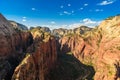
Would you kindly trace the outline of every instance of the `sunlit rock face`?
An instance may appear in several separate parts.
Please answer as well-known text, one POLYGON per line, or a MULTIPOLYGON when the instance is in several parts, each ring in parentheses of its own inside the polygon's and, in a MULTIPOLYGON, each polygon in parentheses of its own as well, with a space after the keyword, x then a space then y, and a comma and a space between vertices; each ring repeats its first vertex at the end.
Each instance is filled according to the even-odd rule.
POLYGON ((8 77, 5 76, 11 77, 7 75, 11 75, 13 69, 19 62, 25 54, 23 53, 26 51, 27 47, 31 45, 32 41, 32 36, 30 32, 24 32, 16 30, 8 21, 9 20, 6 20, 0 13, 0 66, 1 64, 0 69, 0 79, 4 79, 8 77))
POLYGON ((120 33, 120 16, 116 16, 112 18, 109 18, 105 20, 95 29, 94 29, 90 32, 85 33, 83 36, 76 35, 72 36, 66 36, 60 39, 59 42, 61 45, 60 50, 65 53, 68 52, 72 52, 76 58, 83 62, 85 64, 89 64, 93 66, 96 72, 94 78, 96 80, 119 80, 120 78, 120 45, 120 37, 119 39, 120 33))
POLYGON ((16 29, 23 30, 28 30, 27 26, 24 25, 16 22, 14 21, 9 20, 10 24, 16 29))
POLYGON ((52 30, 52 34, 57 37, 61 37, 60 38, 67 35, 71 35, 76 34, 81 35, 87 32, 92 30, 93 29, 86 26, 80 26, 80 27, 73 29, 67 29, 61 28, 52 30))
POLYGON ((34 43, 33 44, 28 50, 30 52, 31 52, 31 53, 27 55, 18 67, 16 67, 16 68, 13 75, 12 80, 17 80, 15 79, 20 80, 49 80, 48 78, 48 74, 52 68, 54 68, 57 57, 57 53, 56 42, 55 38, 48 33, 39 31, 39 29, 37 29, 33 32, 31 31, 33 35, 34 39, 34 43), (32 50, 33 50, 35 51, 31 51, 32 50))

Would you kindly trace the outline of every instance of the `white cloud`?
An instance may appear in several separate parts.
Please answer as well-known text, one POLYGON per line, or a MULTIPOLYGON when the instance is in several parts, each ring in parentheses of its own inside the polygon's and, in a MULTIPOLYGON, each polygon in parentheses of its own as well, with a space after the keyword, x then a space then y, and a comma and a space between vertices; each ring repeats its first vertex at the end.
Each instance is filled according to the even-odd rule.
POLYGON ((98 12, 102 12, 104 10, 102 9, 97 9, 94 11, 98 12))
POLYGON ((22 19, 23 23, 24 22, 28 21, 26 19, 22 19))
POLYGON ((89 11, 92 12, 103 12, 105 10, 101 9, 93 9, 95 10, 90 9, 89 11))
POLYGON ((73 9, 71 12, 72 13, 74 13, 73 9))
POLYGON ((31 10, 35 11, 37 9, 35 8, 31 8, 31 10))
POLYGON ((102 1, 103 2, 96 4, 98 5, 102 5, 100 6, 104 5, 108 5, 113 3, 117 0, 106 0, 102 1))
POLYGON ((21 18, 26 19, 28 17, 23 17, 21 18))
POLYGON ((76 11, 73 10, 69 12, 68 11, 64 11, 59 13, 60 16, 65 15, 74 15, 74 12, 76 11))
POLYGON ((86 18, 81 20, 80 21, 80 22, 67 25, 66 24, 60 25, 56 25, 55 21, 51 21, 50 23, 52 24, 48 25, 40 25, 44 27, 49 27, 50 29, 63 28, 68 29, 72 29, 82 26, 87 26, 92 28, 100 24, 102 22, 100 21, 91 20, 90 18, 86 18), (54 25, 53 26, 53 24, 54 24, 54 25))
POLYGON ((101 21, 97 21, 89 19, 90 18, 86 18, 77 23, 75 23, 68 25, 62 25, 57 27, 60 28, 72 29, 82 26, 87 26, 92 28, 100 24, 101 21))
POLYGON ((67 11, 65 11, 62 13, 69 15, 71 15, 71 13, 67 11))
POLYGON ((60 8, 64 8, 63 4, 62 6, 61 4, 60 8))
POLYGON ((72 4, 68 4, 69 8, 71 5, 72 4))
POLYGON ((85 9, 81 7, 80 10, 81 10, 85 9))
POLYGON ((74 23, 63 27, 65 27, 71 29, 79 27, 85 25, 83 26, 94 27, 100 24, 101 21, 97 21, 89 19, 90 18, 86 18, 82 20, 78 23, 74 23))
POLYGON ((82 20, 79 22, 87 26, 92 27, 96 26, 96 25, 100 24, 101 21, 97 21, 89 19, 90 18, 86 18, 82 20))
POLYGON ((40 25, 43 27, 48 27, 52 30, 58 28, 60 28, 60 26, 54 25, 40 25))
POLYGON ((88 6, 88 4, 84 4, 84 6, 88 6))
POLYGON ((56 22, 54 21, 49 22, 52 24, 56 24, 56 22))

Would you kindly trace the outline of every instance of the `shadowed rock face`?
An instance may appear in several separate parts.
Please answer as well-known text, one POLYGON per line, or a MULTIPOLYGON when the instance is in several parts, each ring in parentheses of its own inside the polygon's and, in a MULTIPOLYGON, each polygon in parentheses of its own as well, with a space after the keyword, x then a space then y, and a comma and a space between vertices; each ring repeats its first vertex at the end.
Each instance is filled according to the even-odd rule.
POLYGON ((10 79, 11 74, 16 66, 17 66, 19 62, 25 54, 23 53, 26 51, 27 47, 31 45, 32 41, 32 36, 30 32, 26 32, 16 31, 12 25, 0 14, 0 66, 1 64, 0 69, 0 79, 6 79, 4 78, 10 79))
POLYGON ((12 78, 12 80, 17 80, 15 79, 22 80, 49 80, 47 74, 48 76, 49 71, 53 68, 54 68, 55 63, 57 58, 57 54, 56 41, 54 37, 53 37, 48 33, 39 31, 39 29, 38 29, 34 32, 32 32, 32 33, 34 37, 34 41, 33 45, 27 50, 31 53, 27 55, 21 63, 15 70, 14 74, 12 78), (35 51, 30 51, 30 50, 34 50, 35 51))
POLYGON ((120 37, 119 39, 120 33, 120 16, 115 16, 117 17, 113 17, 110 21, 109 19, 102 22, 99 27, 95 29, 90 32, 87 33, 81 37, 81 36, 76 35, 68 37, 67 36, 60 39, 59 44, 60 42, 61 46, 60 50, 65 53, 68 52, 72 52, 77 59, 81 61, 85 64, 88 64, 93 66, 96 72, 94 78, 96 80, 119 80, 120 78, 120 48, 119 50, 120 42, 120 37))
POLYGON ((10 24, 16 29, 23 30, 28 30, 27 26, 24 25, 16 22, 14 21, 9 20, 10 24))

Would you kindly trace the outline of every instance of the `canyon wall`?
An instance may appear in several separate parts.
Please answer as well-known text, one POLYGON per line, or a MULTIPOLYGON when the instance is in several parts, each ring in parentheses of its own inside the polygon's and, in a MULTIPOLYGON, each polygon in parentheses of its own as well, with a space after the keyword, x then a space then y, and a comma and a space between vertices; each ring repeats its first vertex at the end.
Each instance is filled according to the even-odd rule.
POLYGON ((17 30, 15 30, 11 24, 0 14, 0 79, 3 79, 8 78, 8 80, 10 76, 8 75, 12 75, 12 72, 17 65, 18 65, 20 60, 22 59, 25 54, 24 52, 26 51, 27 47, 31 45, 33 40, 32 37, 31 33, 29 32, 24 32, 17 30))
POLYGON ((28 54, 16 69, 15 68, 14 74, 12 78, 12 80, 17 80, 15 79, 20 80, 49 80, 49 78, 48 78, 50 70, 54 68, 57 58, 57 49, 56 42, 55 38, 48 33, 39 31, 39 29, 35 29, 37 30, 34 30, 34 32, 32 32, 34 38, 34 42, 33 45, 27 50, 31 53, 28 53, 28 54), (34 47, 34 51, 30 51, 33 50, 34 47))
POLYGON ((100 25, 100 26, 95 29, 94 29, 90 32, 88 32, 85 34, 81 36, 82 35, 76 35, 66 36, 60 39, 59 42, 61 44, 60 51, 65 53, 70 52, 72 52, 76 58, 84 63, 84 64, 93 66, 96 72, 94 78, 96 80, 119 80, 120 78, 120 46, 119 48, 120 44, 120 37, 119 39, 120 33, 120 16, 116 16, 111 19, 104 20, 100 25))

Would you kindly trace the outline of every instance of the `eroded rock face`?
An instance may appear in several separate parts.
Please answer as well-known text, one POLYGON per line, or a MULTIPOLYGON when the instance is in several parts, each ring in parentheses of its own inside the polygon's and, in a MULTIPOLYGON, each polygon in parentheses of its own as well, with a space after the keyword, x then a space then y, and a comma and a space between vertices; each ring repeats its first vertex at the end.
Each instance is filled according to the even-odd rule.
POLYGON ((49 75, 48 74, 51 69, 54 68, 55 63, 57 58, 57 53, 56 42, 55 38, 50 35, 48 34, 50 33, 43 32, 43 33, 38 30, 36 30, 36 31, 32 33, 34 37, 34 42, 33 44, 28 51, 34 48, 34 51, 31 51, 31 53, 27 55, 23 61, 21 63, 15 70, 14 74, 12 78, 12 80, 17 80, 15 79, 20 80, 49 80, 48 77, 49 75))
POLYGON ((80 26, 80 27, 73 29, 67 29, 61 28, 52 30, 52 34, 57 37, 61 37, 60 38, 67 35, 76 34, 80 35, 86 33, 87 31, 91 31, 93 29, 86 26, 80 26))
POLYGON ((60 50, 65 53, 68 52, 72 52, 76 58, 83 62, 84 64, 88 64, 93 66, 96 72, 94 78, 96 80, 119 80, 120 78, 120 48, 119 50, 120 42, 120 37, 119 39, 120 33, 120 16, 117 16, 110 20, 107 20, 103 21, 97 29, 92 30, 92 31, 87 33, 81 37, 76 35, 68 37, 67 36, 62 38, 61 38, 59 42, 60 42, 61 46, 60 50))
MULTIPOLYGON (((28 46, 30 46, 33 40, 32 41, 32 36, 30 32, 25 32, 19 31, 19 32, 15 30, 13 26, 0 14, 0 66, 1 64, 0 69, 0 79, 4 79, 8 77, 5 76, 9 75, 9 72, 12 73, 11 70, 13 70, 17 65, 22 58, 25 54, 24 53, 26 50, 28 46)), ((10 79, 9 77, 8 79, 10 79)))
POLYGON ((28 30, 27 26, 24 25, 16 22, 14 21, 9 20, 10 24, 16 29, 23 30, 28 30))

